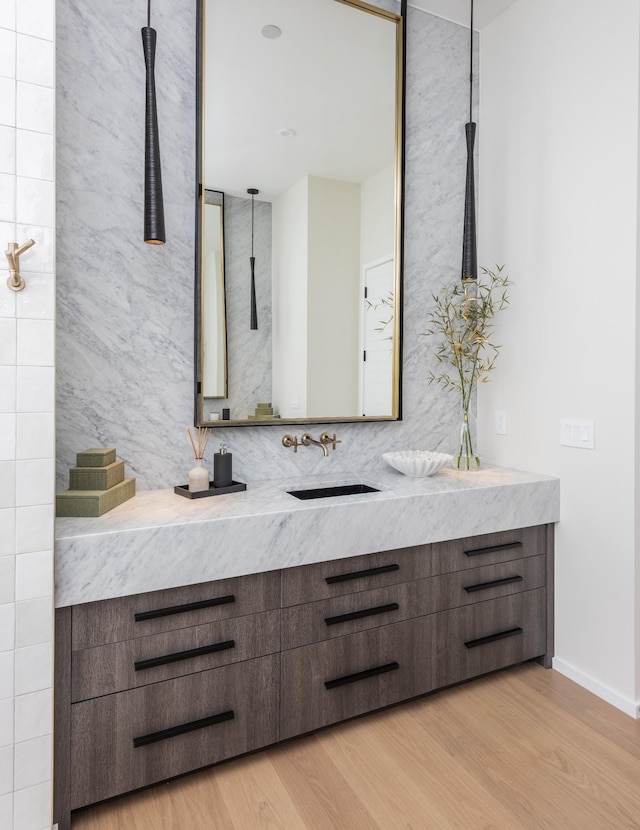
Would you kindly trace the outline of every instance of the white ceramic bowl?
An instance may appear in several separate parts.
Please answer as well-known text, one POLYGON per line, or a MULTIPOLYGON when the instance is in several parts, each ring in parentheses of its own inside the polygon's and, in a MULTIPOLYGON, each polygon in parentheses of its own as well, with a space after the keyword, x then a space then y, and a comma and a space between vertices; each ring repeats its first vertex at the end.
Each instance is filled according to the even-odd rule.
POLYGON ((382 457, 387 464, 405 475, 413 477, 425 477, 433 475, 452 459, 451 454, 414 450, 401 451, 384 453, 382 457))

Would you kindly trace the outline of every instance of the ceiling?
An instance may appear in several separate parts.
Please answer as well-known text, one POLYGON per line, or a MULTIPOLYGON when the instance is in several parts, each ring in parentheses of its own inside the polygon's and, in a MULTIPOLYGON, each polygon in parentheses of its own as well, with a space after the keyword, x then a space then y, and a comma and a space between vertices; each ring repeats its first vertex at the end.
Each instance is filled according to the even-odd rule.
MULTIPOLYGON (((468 26, 470 15, 470 0, 409 0, 409 5, 423 10, 443 18, 468 26)), ((474 29, 480 30, 518 0, 475 0, 474 9, 474 29)))

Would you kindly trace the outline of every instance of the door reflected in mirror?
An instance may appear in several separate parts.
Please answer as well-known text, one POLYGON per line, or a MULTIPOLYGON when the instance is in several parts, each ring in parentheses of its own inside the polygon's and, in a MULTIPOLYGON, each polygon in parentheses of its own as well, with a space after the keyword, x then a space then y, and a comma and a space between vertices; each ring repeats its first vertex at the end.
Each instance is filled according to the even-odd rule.
POLYGON ((229 411, 230 423, 315 422, 400 418, 401 231, 402 179, 402 17, 353 0, 200 0, 201 147, 198 216, 201 238, 197 268, 196 423, 216 423, 229 411), (254 256, 258 330, 251 328, 251 252, 254 256), (257 188, 252 222, 250 188, 257 188), (219 204, 210 204, 214 190, 219 204))

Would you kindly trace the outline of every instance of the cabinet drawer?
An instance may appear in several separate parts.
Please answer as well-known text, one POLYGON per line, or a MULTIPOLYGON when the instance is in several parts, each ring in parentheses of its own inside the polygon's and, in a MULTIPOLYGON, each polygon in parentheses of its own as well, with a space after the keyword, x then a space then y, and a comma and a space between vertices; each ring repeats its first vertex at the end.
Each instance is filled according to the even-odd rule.
POLYGON ((383 587, 426 577, 431 576, 431 544, 398 549, 344 559, 286 569, 282 571, 282 603, 284 607, 383 587))
POLYGON ((546 576, 546 555, 528 557, 495 565, 489 565, 439 576, 431 578, 431 588, 433 599, 433 610, 441 611, 535 589, 545 586, 546 576))
POLYGON ((222 621, 76 651, 72 653, 72 701, 76 702, 141 686, 277 652, 280 650, 280 611, 274 610, 222 621))
POLYGON ((74 606, 72 621, 72 649, 77 650, 145 636, 277 608, 280 604, 280 572, 269 572, 154 592, 74 606))
POLYGON ((281 692, 281 740, 429 691, 432 686, 429 654, 432 618, 427 616, 362 632, 282 653, 281 692))
POLYGON ((76 704, 71 707, 71 810, 276 742, 278 738, 277 688, 279 668, 279 656, 272 655, 257 659, 76 704))
POLYGON ((432 661, 435 687, 441 687, 539 656, 545 653, 546 589, 535 590, 452 610, 434 615, 435 641, 432 661))
POLYGON ((487 534, 433 544, 433 574, 435 575, 509 561, 526 557, 540 555, 546 553, 546 529, 543 525, 497 533, 487 534))
POLYGON ((316 642, 323 641, 427 614, 433 610, 430 579, 423 579, 379 589, 355 593, 303 605, 284 608, 282 612, 282 650, 289 649, 316 642))

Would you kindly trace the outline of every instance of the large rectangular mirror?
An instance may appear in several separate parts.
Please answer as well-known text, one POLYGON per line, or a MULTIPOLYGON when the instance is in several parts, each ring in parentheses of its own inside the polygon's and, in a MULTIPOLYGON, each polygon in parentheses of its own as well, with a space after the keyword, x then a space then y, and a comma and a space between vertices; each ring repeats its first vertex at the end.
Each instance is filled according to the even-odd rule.
POLYGON ((391 420, 400 418, 403 120, 403 16, 354 0, 199 0, 198 81, 199 118, 196 292, 196 368, 195 423, 201 425, 391 420), (218 194, 218 213, 212 217, 211 192, 218 194), (217 283, 212 275, 211 260, 219 262, 217 283))

